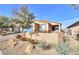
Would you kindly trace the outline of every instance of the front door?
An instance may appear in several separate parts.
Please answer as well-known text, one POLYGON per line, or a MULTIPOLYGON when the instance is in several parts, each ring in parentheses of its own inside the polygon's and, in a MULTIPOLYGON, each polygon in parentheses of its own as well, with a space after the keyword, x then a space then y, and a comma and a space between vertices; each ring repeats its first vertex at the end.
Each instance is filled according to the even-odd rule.
POLYGON ((52 27, 52 31, 55 31, 55 27, 53 25, 52 27))

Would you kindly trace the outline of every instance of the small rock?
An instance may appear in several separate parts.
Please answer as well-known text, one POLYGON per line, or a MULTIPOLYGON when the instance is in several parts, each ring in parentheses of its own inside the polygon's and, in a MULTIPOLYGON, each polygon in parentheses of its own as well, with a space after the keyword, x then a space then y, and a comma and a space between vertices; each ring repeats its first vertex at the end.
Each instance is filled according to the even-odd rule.
POLYGON ((33 44, 30 43, 25 50, 25 54, 26 53, 30 54, 33 50, 33 44))
POLYGON ((8 43, 9 46, 14 47, 18 42, 14 39, 10 39, 8 43))

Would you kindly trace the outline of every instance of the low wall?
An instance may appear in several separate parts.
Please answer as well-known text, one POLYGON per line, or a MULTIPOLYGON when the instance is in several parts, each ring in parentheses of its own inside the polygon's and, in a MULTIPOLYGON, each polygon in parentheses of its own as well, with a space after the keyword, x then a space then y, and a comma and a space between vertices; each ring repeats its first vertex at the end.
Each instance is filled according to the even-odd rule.
MULTIPOLYGON (((48 42, 49 43, 58 43, 58 33, 52 32, 54 33, 38 33, 39 36, 36 36, 34 33, 32 36, 33 39, 39 40, 43 40, 48 42)), ((30 37, 29 33, 26 33, 26 37, 30 38, 30 37)))

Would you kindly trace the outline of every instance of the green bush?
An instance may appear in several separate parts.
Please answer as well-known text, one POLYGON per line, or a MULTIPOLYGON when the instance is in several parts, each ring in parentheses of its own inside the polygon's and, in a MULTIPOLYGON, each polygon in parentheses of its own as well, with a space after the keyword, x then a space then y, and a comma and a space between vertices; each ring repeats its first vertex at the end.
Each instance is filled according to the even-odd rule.
POLYGON ((7 31, 0 30, 0 35, 3 35, 4 36, 9 34, 9 32, 7 31))
POLYGON ((56 49, 60 54, 65 55, 69 54, 70 52, 69 43, 67 42, 61 42, 63 43, 59 43, 56 49))
POLYGON ((78 40, 79 42, 79 30, 76 35, 76 40, 78 40))
POLYGON ((70 39, 68 38, 70 37, 64 36, 63 41, 64 42, 69 42, 70 39))
POLYGON ((51 48, 51 45, 49 44, 45 41, 40 41, 42 42, 39 42, 38 46, 45 50, 47 50, 51 48))

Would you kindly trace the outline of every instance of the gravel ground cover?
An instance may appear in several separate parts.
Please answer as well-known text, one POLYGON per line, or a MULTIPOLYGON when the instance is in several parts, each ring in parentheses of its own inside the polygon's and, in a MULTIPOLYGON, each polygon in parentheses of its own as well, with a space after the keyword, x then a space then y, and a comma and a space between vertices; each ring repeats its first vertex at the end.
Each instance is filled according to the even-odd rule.
MULTIPOLYGON (((28 55, 28 54, 24 52, 28 44, 28 41, 19 41, 18 39, 18 44, 14 47, 12 47, 8 46, 8 40, 3 40, 5 41, 0 41, 0 48, 2 51, 4 55, 28 55)), ((55 47, 54 43, 51 48, 48 50, 44 50, 39 48, 38 45, 35 45, 36 47, 32 52, 30 55, 53 55, 58 54, 55 48, 55 47)))

